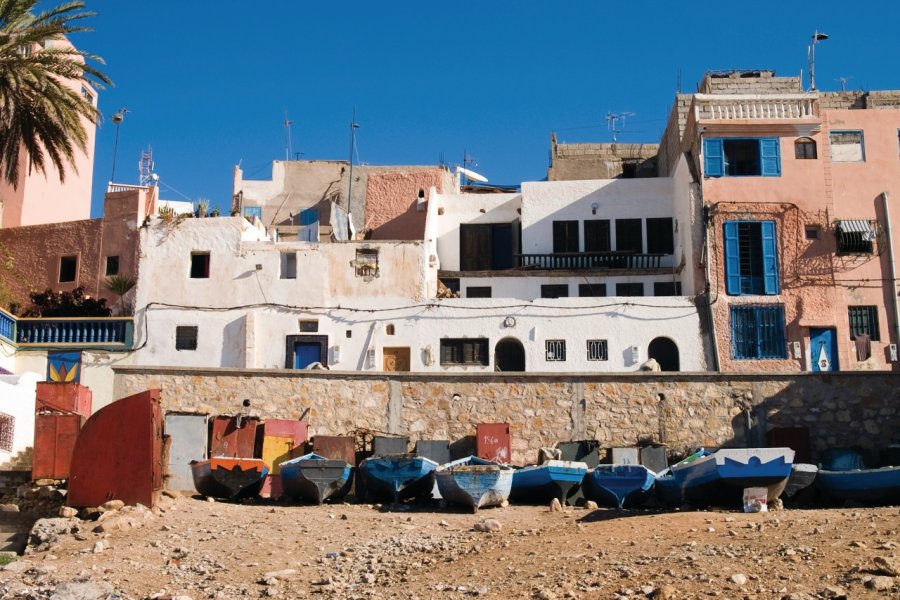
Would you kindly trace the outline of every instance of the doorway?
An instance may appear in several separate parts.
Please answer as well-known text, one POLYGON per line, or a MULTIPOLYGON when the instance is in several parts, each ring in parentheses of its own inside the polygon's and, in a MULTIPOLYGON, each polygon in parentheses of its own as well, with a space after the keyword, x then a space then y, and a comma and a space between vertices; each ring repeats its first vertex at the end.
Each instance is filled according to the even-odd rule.
POLYGON ((495 348, 495 370, 505 372, 521 372, 525 371, 525 353, 524 348, 521 342, 514 338, 504 338, 498 342, 495 348))
POLYGON ((678 347, 673 340, 663 337, 659 337, 651 341, 648 347, 648 357, 656 360, 660 367, 661 371, 680 371, 680 363, 678 347))
POLYGON ((813 372, 838 371, 837 345, 837 341, 835 329, 831 328, 810 328, 810 361, 813 372))
POLYGON ((410 347, 383 347, 383 371, 388 372, 410 372, 410 347))
POLYGON ((328 337, 324 335, 287 335, 286 340, 286 350, 285 369, 304 369, 314 363, 319 362, 324 366, 328 365, 327 351, 328 347, 328 337))

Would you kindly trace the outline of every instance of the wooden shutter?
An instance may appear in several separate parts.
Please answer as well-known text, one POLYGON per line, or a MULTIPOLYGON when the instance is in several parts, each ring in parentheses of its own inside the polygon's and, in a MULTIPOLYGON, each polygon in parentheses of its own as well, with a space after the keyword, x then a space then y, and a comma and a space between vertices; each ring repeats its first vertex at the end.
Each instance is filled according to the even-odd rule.
POLYGON ((709 177, 720 177, 724 176, 724 155, 723 140, 719 138, 704 139, 704 176, 709 177))
POLYGON ((778 268, 776 248, 775 225, 775 221, 763 221, 761 224, 763 267, 764 287, 764 293, 768 295, 779 294, 779 285, 778 268))
POLYGON ((761 174, 764 176, 781 176, 780 147, 780 142, 779 138, 763 138, 759 140, 760 146, 760 152, 761 174))
POLYGON ((740 295, 741 291, 741 280, 739 250, 738 237, 738 221, 724 222, 725 271, 726 285, 726 293, 729 295, 740 295))
POLYGON ((491 224, 460 224, 460 271, 469 271, 490 270, 492 261, 492 235, 491 224))
POLYGON ((585 252, 607 252, 611 250, 610 237, 610 221, 606 219, 604 220, 585 220, 583 226, 584 228, 585 252))

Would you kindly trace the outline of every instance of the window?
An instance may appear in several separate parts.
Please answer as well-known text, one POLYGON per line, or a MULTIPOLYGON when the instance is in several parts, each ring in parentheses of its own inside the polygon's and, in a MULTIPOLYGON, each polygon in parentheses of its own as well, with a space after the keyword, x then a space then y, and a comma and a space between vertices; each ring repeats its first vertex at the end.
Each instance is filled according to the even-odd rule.
POLYGON ((87 87, 81 85, 81 94, 86 101, 91 104, 94 104, 94 96, 87 87))
POLYGON ((555 339, 557 340, 546 340, 545 343, 546 356, 545 357, 547 362, 564 362, 566 359, 566 344, 565 340, 555 339))
POLYGON ((66 256, 60 258, 59 275, 59 283, 73 282, 76 281, 77 274, 78 260, 77 256, 66 256))
POLYGON ((808 240, 819 240, 820 230, 818 226, 805 226, 805 238, 808 240))
POLYGON ((620 252, 643 253, 642 224, 642 219, 618 219, 615 221, 616 237, 616 250, 620 252))
POLYGON ((319 324, 317 320, 299 320, 299 328, 300 332, 310 333, 318 332, 319 324))
POLYGON ((441 365, 470 365, 487 366, 489 363, 488 346, 488 338, 458 339, 447 338, 440 340, 440 359, 441 365))
POLYGON ((193 351, 197 349, 198 341, 198 326, 177 326, 175 334, 175 346, 176 350, 188 350, 193 351))
POLYGON ((681 282, 665 281, 667 282, 654 282, 654 296, 681 296, 681 282))
POLYGON ((244 217, 248 220, 252 222, 254 218, 262 219, 262 206, 245 206, 243 210, 244 210, 244 217))
POLYGON ((513 223, 498 223, 494 224, 460 224, 460 270, 465 271, 494 270, 508 269, 514 267, 513 254, 515 245, 513 223))
POLYGON ((775 221, 731 221, 724 224, 726 292, 730 295, 757 294, 775 295, 779 293, 779 279, 776 252, 775 221))
POLYGON ((466 298, 492 298, 492 290, 491 286, 467 286, 466 289, 466 298))
POLYGON ((616 283, 616 296, 635 297, 644 296, 644 288, 643 283, 616 283))
POLYGON ((587 340, 587 361, 604 361, 608 360, 608 347, 607 340, 596 339, 594 340, 587 340))
POLYGON ((105 275, 108 276, 113 276, 119 273, 119 256, 106 256, 105 275))
POLYGON ((795 147, 795 159, 817 159, 817 146, 815 141, 808 137, 804 137, 796 140, 794 145, 795 147))
POLYGON ((780 138, 706 138, 703 146, 704 158, 704 173, 705 177, 742 176, 781 176, 780 145, 780 138))
POLYGON ((606 297, 606 284, 600 283, 591 283, 589 284, 579 284, 578 291, 579 289, 579 297, 606 297))
POLYGON ((864 137, 862 131, 857 130, 855 131, 830 131, 829 138, 831 149, 831 158, 832 162, 865 162, 864 137))
POLYGON ((296 253, 280 253, 280 279, 296 279, 297 273, 297 257, 296 253))
POLYGON ((191 254, 191 261, 190 278, 209 278, 210 272, 210 254, 207 252, 195 252, 191 254))
POLYGON ((837 251, 837 255, 860 254, 871 254, 873 251, 874 233, 872 229, 872 224, 866 220, 844 220, 836 222, 837 251))
POLYGON ((356 249, 356 258, 354 262, 355 273, 357 277, 374 277, 378 276, 378 249, 356 249))
POLYGON ((731 320, 733 359, 782 359, 787 357, 787 350, 785 342, 784 308, 780 305, 736 307, 731 307, 731 320))
POLYGON ((553 221, 553 253, 576 253, 580 251, 579 244, 578 221, 574 220, 568 221, 553 221))
MULTIPOLYGON (((449 297, 458 297, 460 290, 460 280, 457 278, 443 278, 439 280, 439 291, 442 285, 450 295, 449 297)), ((444 296, 438 296, 441 297, 446 297, 444 296)))
POLYGON ((541 298, 551 299, 568 297, 569 293, 568 284, 547 284, 545 285, 541 285, 541 298))
POLYGON ((610 221, 608 220, 585 220, 583 224, 584 234, 584 248, 585 252, 607 252, 611 250, 610 233, 610 221))
POLYGON ((395 335, 395 325, 393 324, 387 324, 385 328, 385 334, 391 336, 395 335))
POLYGON ((634 161, 623 161, 622 166, 622 171, 621 178, 635 178, 637 174, 638 163, 634 161))
POLYGON ((877 306, 848 306, 850 329, 850 338, 855 339, 857 335, 863 334, 868 335, 871 341, 880 341, 880 336, 878 320, 877 306))
POLYGON ((673 218, 649 218, 646 220, 647 238, 647 252, 651 254, 674 254, 674 243, 673 218))

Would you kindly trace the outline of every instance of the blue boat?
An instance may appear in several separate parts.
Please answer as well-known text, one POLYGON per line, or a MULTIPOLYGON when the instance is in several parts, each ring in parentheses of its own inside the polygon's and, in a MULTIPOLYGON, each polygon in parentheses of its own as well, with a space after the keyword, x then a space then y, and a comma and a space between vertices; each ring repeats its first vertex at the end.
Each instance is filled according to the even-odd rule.
POLYGON ((465 506, 474 512, 483 507, 501 505, 508 499, 511 491, 514 470, 509 466, 472 456, 447 463, 437 468, 435 472, 436 482, 442 498, 448 501, 465 506))
POLYGON ((816 477, 816 487, 831 499, 844 502, 849 500, 871 505, 888 505, 900 503, 900 466, 886 466, 879 468, 866 469, 861 455, 849 450, 829 452, 826 456, 826 461, 816 477))
POLYGON ((438 465, 432 460, 411 454, 394 454, 367 458, 360 463, 359 470, 366 496, 397 502, 403 499, 415 497, 430 497, 435 481, 434 471, 438 465))
POLYGON ((662 485, 665 493, 674 497, 673 487, 679 490, 684 500, 699 506, 717 505, 722 506, 741 505, 744 488, 761 487, 766 488, 768 501, 772 501, 779 497, 784 489, 791 474, 794 454, 791 448, 748 448, 744 449, 724 449, 704 455, 697 453, 670 468, 674 481, 664 477, 657 480, 657 485, 662 485))
MULTIPOLYGON (((671 469, 674 465, 659 472, 656 479, 654 488, 660 501, 668 506, 679 507, 684 504, 685 500, 680 481, 677 480, 671 469)), ((712 454, 703 448, 685 458, 676 465, 681 465, 686 464, 712 454)))
POLYGON ((540 504, 551 501, 554 497, 564 504, 570 491, 581 483, 588 470, 586 463, 573 461, 550 460, 540 465, 527 466, 514 470, 510 500, 523 503, 540 504))
POLYGON ((321 504, 327 500, 336 500, 346 495, 352 484, 351 474, 352 470, 351 466, 343 460, 333 460, 314 453, 310 453, 284 462, 280 464, 281 480, 284 493, 292 497, 317 504, 321 504))
POLYGON ((656 480, 656 473, 642 465, 602 464, 588 471, 582 483, 582 487, 585 497, 596 502, 601 505, 614 507, 619 509, 636 506, 647 500, 650 495, 656 480))

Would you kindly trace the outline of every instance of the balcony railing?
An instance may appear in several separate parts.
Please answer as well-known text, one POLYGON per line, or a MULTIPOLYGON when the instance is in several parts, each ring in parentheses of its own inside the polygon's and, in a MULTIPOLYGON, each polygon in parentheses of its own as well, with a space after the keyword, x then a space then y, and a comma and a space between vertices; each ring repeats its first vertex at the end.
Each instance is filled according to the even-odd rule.
POLYGON ((586 252, 578 253, 526 254, 517 255, 519 267, 548 270, 588 270, 621 269, 637 270, 656 269, 661 267, 661 260, 666 254, 641 254, 621 252, 586 252))
POLYGON ((695 94, 695 121, 712 120, 818 120, 816 100, 816 94, 749 95, 723 95, 695 94))
POLYGON ((11 342, 15 342, 15 318, 4 311, 0 310, 0 338, 4 338, 11 342))
POLYGON ((14 339, 19 346, 54 346, 77 347, 96 347, 130 349, 133 339, 133 320, 129 317, 123 318, 21 318, 16 321, 14 339))
POLYGON ((126 184, 121 184, 109 182, 107 193, 118 192, 122 192, 136 190, 148 190, 149 188, 145 186, 126 184))

